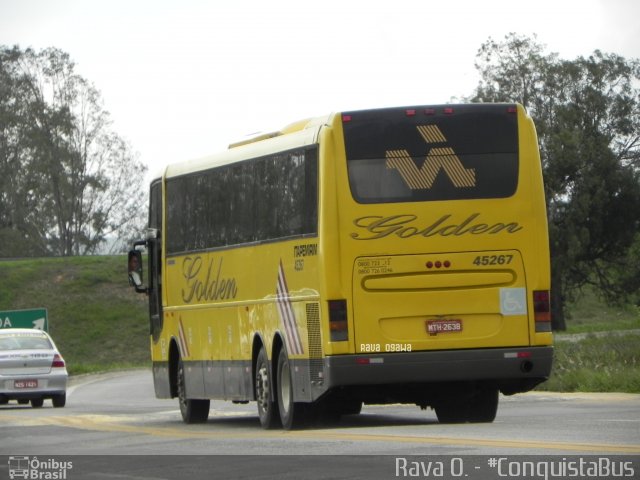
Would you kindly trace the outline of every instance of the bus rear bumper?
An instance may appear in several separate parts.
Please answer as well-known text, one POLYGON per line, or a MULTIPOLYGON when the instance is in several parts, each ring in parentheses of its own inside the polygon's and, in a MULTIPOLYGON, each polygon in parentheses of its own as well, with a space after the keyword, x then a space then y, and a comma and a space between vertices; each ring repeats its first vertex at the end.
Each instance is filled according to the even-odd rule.
POLYGON ((494 382, 505 395, 527 391, 548 378, 551 371, 553 356, 553 346, 541 347, 527 347, 410 352, 396 353, 370 353, 351 355, 332 356, 325 359, 325 387, 331 388, 354 386, 404 384, 426 384, 431 383, 487 381, 494 382))

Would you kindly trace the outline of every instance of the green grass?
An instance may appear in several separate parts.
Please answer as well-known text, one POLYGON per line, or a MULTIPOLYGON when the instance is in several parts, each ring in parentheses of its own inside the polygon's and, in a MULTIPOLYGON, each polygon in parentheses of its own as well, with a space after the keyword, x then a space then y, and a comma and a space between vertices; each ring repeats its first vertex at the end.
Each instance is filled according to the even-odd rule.
POLYGON ((567 306, 567 329, 566 333, 571 334, 576 333, 610 331, 613 330, 623 330, 640 329, 640 308, 635 305, 625 305, 611 306, 604 303, 597 295, 590 291, 586 291, 575 300, 567 306))
POLYGON ((554 365, 550 379, 538 387, 537 390, 580 392, 617 392, 640 393, 640 309, 635 305, 624 305, 612 306, 605 303, 591 291, 586 291, 574 301, 567 305, 567 331, 553 335, 555 339, 554 365))
POLYGON ((601 337, 590 333, 586 338, 576 341, 569 341, 559 338, 555 343, 554 362, 552 374, 549 380, 540 386, 537 390, 580 392, 617 392, 640 393, 640 333, 626 333, 621 335, 609 333, 601 337))
MULTIPOLYGON (((50 332, 64 356, 71 374, 77 374, 150 365, 149 347, 147 297, 135 293, 128 285, 125 256, 84 257, 0 261, 0 310, 17 310, 43 307, 48 310, 50 332)), ((567 332, 556 335, 554 367, 551 378, 540 386, 538 390, 565 391, 607 391, 640 393, 640 334, 627 332, 602 336, 596 332, 605 332, 640 329, 640 310, 634 305, 611 307, 601 302, 596 295, 586 294, 568 306, 567 332), (569 342, 570 335, 587 333, 585 338, 569 342)))
POLYGON ((126 270, 126 260, 124 256, 85 257, 0 261, 0 310, 16 310, 42 307, 48 309, 49 331, 65 359, 70 373, 75 374, 146 365, 149 361, 147 305, 145 296, 136 294, 128 286, 126 270))

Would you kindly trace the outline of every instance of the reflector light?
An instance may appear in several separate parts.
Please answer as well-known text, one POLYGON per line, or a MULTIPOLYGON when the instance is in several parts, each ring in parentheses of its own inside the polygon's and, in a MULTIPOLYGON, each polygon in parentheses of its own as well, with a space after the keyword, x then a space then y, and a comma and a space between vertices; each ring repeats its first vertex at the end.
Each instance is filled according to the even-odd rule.
POLYGON ((446 114, 452 114, 454 113, 454 109, 450 107, 446 107, 443 109, 443 113, 446 114))
POLYGON ((356 359, 356 363, 360 365, 379 364, 383 364, 384 362, 384 358, 378 357, 372 357, 374 358, 366 357, 357 357, 356 359))
POLYGON ((436 261, 435 263, 435 267, 437 268, 441 268, 442 267, 442 263, 440 261, 436 261))
POLYGON ((504 358, 529 358, 532 356, 531 352, 525 351, 521 351, 523 352, 508 352, 504 353, 504 358))
POLYGON ((406 111, 406 115, 409 116, 415 116, 416 114, 416 110, 414 109, 407 109, 406 111))
POLYGON ((426 263, 426 267, 430 269, 433 268, 434 265, 433 262, 429 261, 426 263))
POLYGON ((444 263, 444 267, 447 268, 449 268, 451 266, 451 262, 447 260, 444 263))
POLYGON ((343 123, 347 123, 351 121, 352 120, 352 116, 350 115, 343 115, 342 117, 343 123))

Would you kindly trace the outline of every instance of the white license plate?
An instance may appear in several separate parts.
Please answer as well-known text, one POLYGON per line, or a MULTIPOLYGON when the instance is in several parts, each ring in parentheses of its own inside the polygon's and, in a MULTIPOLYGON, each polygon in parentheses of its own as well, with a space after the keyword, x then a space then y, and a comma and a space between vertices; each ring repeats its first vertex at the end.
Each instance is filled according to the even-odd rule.
POLYGON ((436 320, 427 320, 426 325, 426 330, 429 335, 436 335, 440 333, 457 333, 462 331, 463 327, 462 320, 458 319, 440 319, 436 320))
POLYGON ((19 389, 26 389, 37 388, 38 386, 38 380, 15 380, 14 383, 14 388, 19 389))

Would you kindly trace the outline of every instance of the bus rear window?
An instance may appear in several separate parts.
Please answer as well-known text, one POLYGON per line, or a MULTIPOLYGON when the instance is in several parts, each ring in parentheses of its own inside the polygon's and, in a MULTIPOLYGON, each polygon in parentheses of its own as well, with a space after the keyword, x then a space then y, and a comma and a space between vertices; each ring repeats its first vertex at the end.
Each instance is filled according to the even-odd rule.
POLYGON ((506 198, 513 195, 517 189, 519 160, 517 116, 514 106, 474 104, 458 106, 452 109, 445 106, 374 110, 343 113, 343 122, 349 179, 353 198, 360 203, 412 202, 469 199, 506 198))

